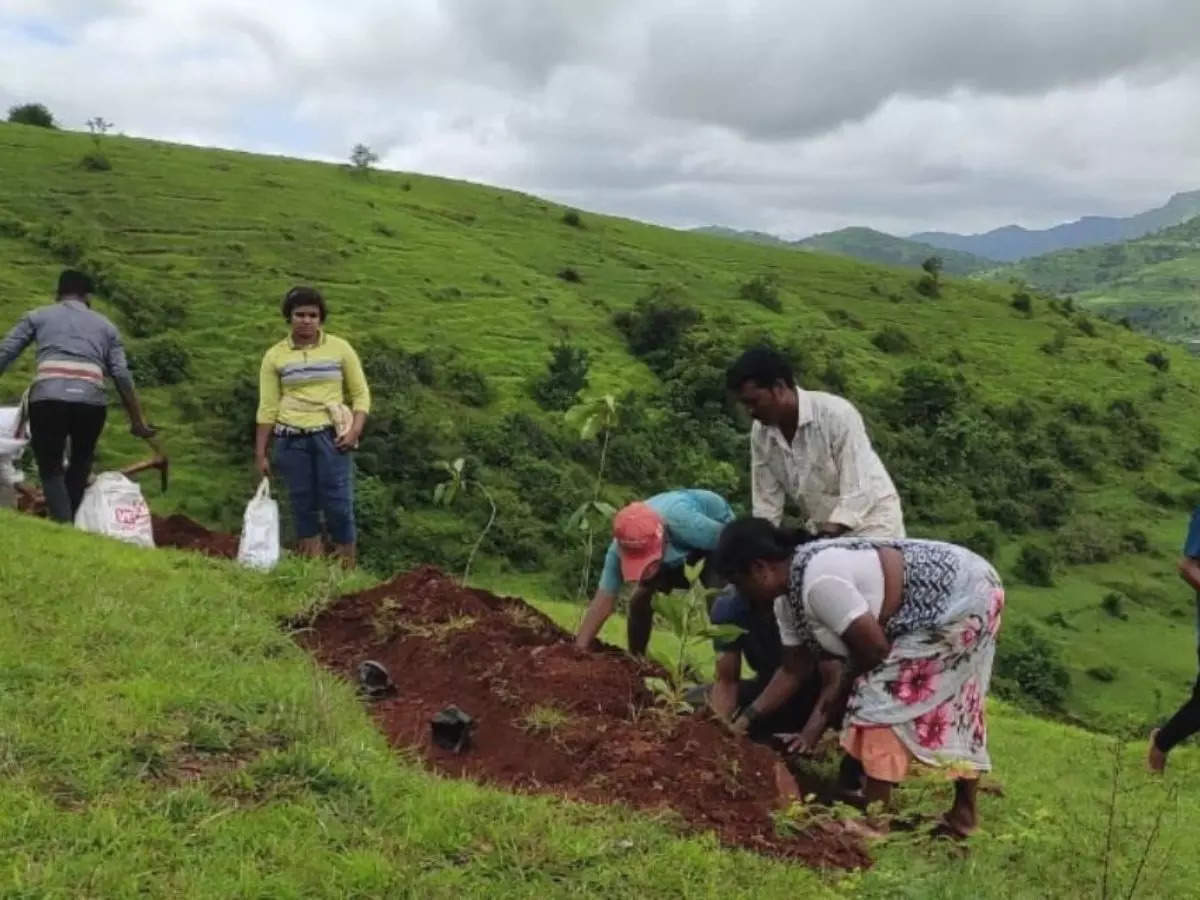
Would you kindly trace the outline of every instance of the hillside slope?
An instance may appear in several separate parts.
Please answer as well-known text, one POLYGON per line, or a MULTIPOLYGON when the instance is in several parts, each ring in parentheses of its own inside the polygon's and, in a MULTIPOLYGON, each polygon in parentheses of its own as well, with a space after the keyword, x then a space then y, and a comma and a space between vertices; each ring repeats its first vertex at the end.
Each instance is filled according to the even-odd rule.
POLYGON ((941 232, 924 232, 910 235, 909 239, 948 249, 963 251, 987 258, 1005 261, 1013 261, 1065 249, 1087 247, 1133 239, 1185 221, 1200 214, 1200 190, 1174 194, 1164 206, 1126 217, 1086 216, 1073 222, 1039 230, 1030 230, 1013 224, 980 234, 966 235, 941 232))
POLYGON ((1177 340, 1197 340, 1200 336, 1200 216, 1131 241, 1049 254, 980 273, 981 278, 1019 278, 1043 290, 1060 294, 1071 294, 1111 318, 1128 317, 1135 327, 1160 337, 1177 340))
MULTIPOLYGON (((169 494, 145 486, 153 507, 235 530, 253 485, 249 432, 260 354, 285 333, 277 308, 285 289, 302 280, 322 287, 331 307, 330 328, 360 347, 377 401, 359 457, 358 498, 366 562, 383 573, 429 561, 459 567, 488 515, 484 501, 469 493, 454 511, 433 508, 434 461, 462 456, 497 499, 500 515, 482 550, 483 567, 568 598, 581 578, 579 541, 565 530, 570 513, 591 494, 601 447, 565 426, 560 410, 580 394, 578 379, 557 374, 535 403, 530 380, 545 377, 553 345, 586 353, 586 396, 610 390, 621 398, 622 417, 609 449, 604 496, 615 504, 680 484, 719 489, 744 510, 749 495, 745 421, 728 408, 722 370, 747 341, 771 339, 795 357, 807 387, 843 392, 860 406, 901 492, 911 532, 964 541, 997 560, 1011 585, 1013 618, 1032 626, 1007 642, 1015 655, 1003 678, 1007 695, 1057 708, 1096 726, 1142 729, 1182 692, 1193 675, 1192 601, 1173 574, 1173 557, 1200 478, 1192 418, 1200 372, 1187 355, 1035 297, 1027 313, 1013 308, 1010 287, 946 279, 937 298, 917 293, 912 272, 680 232, 560 208, 514 192, 401 173, 352 174, 343 167, 106 137, 107 172, 79 165, 92 146, 85 136, 3 125, 0 135, 0 321, 9 322, 48 295, 58 268, 68 262, 96 271, 105 288, 99 305, 124 326, 152 420, 160 423, 175 466, 169 494), (1072 675, 1071 685, 1036 679, 1058 653, 1072 675), (1086 673, 1108 667, 1107 681, 1086 673)), ((110 467, 144 454, 114 413, 99 464, 110 467)), ((32 369, 30 356, 0 380, 0 402, 18 398, 32 369)))
MULTIPOLYGON (((1200 771, 1194 749, 1175 754, 1165 787, 1140 772, 1140 749, 1027 716, 1002 703, 989 702, 990 745, 997 772, 979 801, 984 824, 968 852, 905 834, 874 847, 875 865, 862 873, 823 872, 721 847, 710 835, 680 835, 671 819, 502 791, 432 774, 409 755, 391 750, 350 685, 315 666, 278 623, 323 608, 339 594, 367 586, 292 559, 268 576, 182 552, 141 550, 0 511, 0 798, 0 895, 8 897, 434 897, 686 896, 983 898, 1098 895, 1102 882, 1124 897, 1137 879, 1139 896, 1188 896, 1199 874, 1192 847, 1200 833, 1200 811, 1186 792, 1200 771), (1109 796, 1119 799, 1110 827, 1109 796)), ((930 815, 947 805, 949 785, 929 777, 899 791, 903 810, 930 815)), ((809 805, 799 822, 819 826, 829 815, 809 805)))
POLYGON ((919 267, 928 257, 937 256, 943 260, 945 273, 963 275, 991 266, 992 261, 965 252, 940 248, 927 243, 897 237, 865 227, 851 227, 812 236, 796 242, 795 246, 849 257, 863 261, 884 265, 919 267))

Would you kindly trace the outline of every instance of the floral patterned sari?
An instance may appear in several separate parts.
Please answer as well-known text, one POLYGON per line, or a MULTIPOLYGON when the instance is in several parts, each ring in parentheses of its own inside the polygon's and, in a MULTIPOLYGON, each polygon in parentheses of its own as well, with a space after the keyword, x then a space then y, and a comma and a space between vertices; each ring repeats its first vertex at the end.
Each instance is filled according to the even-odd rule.
MULTIPOLYGON (((852 548, 890 546, 902 552, 905 564, 904 589, 900 607, 884 629, 893 645, 884 663, 857 678, 847 708, 843 728, 889 726, 913 756, 924 763, 968 768, 977 771, 990 771, 984 703, 989 687, 996 640, 1005 600, 1000 578, 988 562, 965 548, 931 541, 852 541, 837 541, 838 545, 852 548)), ((793 565, 789 604, 796 612, 806 564, 822 546, 818 544, 799 547, 793 565)))

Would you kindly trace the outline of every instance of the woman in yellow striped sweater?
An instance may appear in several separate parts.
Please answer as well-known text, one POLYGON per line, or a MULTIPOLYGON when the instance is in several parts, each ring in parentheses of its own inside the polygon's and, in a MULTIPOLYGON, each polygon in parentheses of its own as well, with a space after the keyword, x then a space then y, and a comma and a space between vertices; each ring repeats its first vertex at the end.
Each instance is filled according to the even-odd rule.
POLYGON ((354 512, 353 462, 350 453, 358 444, 370 407, 370 392, 359 358, 349 343, 324 331, 327 309, 322 295, 311 287, 297 286, 286 294, 281 311, 291 327, 291 335, 269 349, 262 359, 255 453, 257 469, 266 477, 271 472, 267 448, 275 437, 274 464, 287 483, 301 555, 320 556, 323 549, 321 516, 337 555, 345 566, 352 567, 356 560, 356 526, 354 512))

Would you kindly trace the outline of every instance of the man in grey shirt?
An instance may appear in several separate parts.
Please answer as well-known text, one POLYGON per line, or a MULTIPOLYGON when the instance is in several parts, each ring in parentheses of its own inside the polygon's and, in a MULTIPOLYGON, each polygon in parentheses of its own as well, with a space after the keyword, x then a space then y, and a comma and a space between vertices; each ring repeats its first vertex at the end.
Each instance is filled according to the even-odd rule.
POLYGON ((86 274, 66 269, 59 277, 56 303, 28 312, 0 343, 0 375, 30 343, 36 343, 36 374, 28 395, 31 442, 51 517, 60 522, 73 522, 87 483, 97 443, 104 426, 107 408, 105 376, 112 377, 130 418, 133 435, 150 438, 155 431, 146 423, 137 397, 118 330, 109 320, 89 307, 94 284, 86 274), (70 443, 70 458, 64 473, 63 459, 68 439, 70 443))

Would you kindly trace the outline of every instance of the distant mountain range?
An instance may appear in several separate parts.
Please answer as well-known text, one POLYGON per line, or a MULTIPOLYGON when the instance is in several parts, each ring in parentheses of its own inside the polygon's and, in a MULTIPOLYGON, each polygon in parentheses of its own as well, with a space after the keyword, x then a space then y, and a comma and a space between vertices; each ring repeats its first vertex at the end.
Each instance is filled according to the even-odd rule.
POLYGON ((790 247, 798 250, 834 254, 885 265, 917 267, 932 255, 942 257, 945 273, 963 275, 995 266, 998 261, 979 258, 969 253, 943 249, 927 244, 901 238, 865 227, 852 227, 816 235, 796 241, 789 241, 764 232, 739 230, 718 226, 707 226, 693 229, 694 232, 769 246, 790 247))
POLYGON ((695 232, 772 246, 789 246, 799 249, 831 253, 886 265, 917 266, 931 255, 942 256, 947 273, 964 275, 995 267, 997 263, 1011 262, 1061 250, 1110 244, 1135 239, 1178 224, 1200 215, 1200 194, 1200 190, 1174 194, 1164 206, 1127 217, 1086 216, 1076 221, 1041 230, 1031 230, 1011 224, 982 234, 966 235, 943 232, 923 232, 902 238, 864 227, 852 227, 791 241, 760 231, 745 231, 719 226, 696 227, 695 232))
POLYGON ((1127 217, 1086 216, 1076 221, 1041 230, 1031 230, 1015 225, 1004 226, 982 234, 965 235, 943 232, 924 232, 910 235, 908 239, 948 250, 956 250, 999 261, 1014 261, 1061 250, 1108 244, 1134 239, 1183 222, 1200 214, 1200 190, 1174 194, 1164 206, 1127 217))

